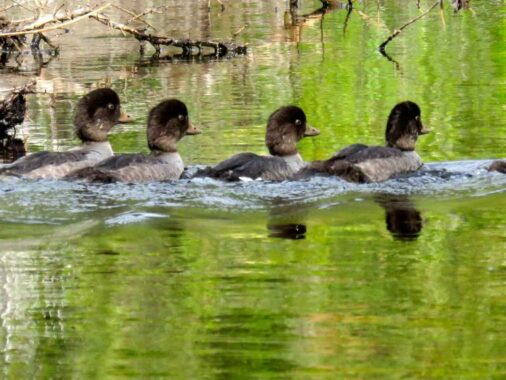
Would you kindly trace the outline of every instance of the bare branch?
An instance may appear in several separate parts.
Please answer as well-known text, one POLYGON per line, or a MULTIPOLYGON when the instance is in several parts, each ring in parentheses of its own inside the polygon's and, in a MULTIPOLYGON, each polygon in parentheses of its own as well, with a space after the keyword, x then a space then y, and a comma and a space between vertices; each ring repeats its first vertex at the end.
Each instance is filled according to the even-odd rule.
POLYGON ((411 20, 402 26, 400 28, 395 30, 379 47, 380 52, 384 53, 386 45, 396 37, 406 28, 410 25, 427 15, 430 11, 436 7, 436 6, 441 4, 442 0, 437 0, 428 10, 424 12, 420 15, 411 20))
POLYGON ((0 13, 6 12, 8 10, 17 6, 17 4, 12 4, 8 6, 1 9, 0 8, 0 13))
POLYGON ((50 15, 39 18, 34 22, 28 25, 24 26, 21 30, 12 32, 0 33, 0 38, 20 36, 31 34, 44 33, 46 32, 63 28, 69 25, 80 21, 109 7, 109 3, 95 9, 90 10, 89 8, 82 8, 75 11, 70 14, 62 13, 56 16, 50 15), (53 24, 60 21, 62 23, 45 28, 43 27, 48 24, 53 24))
POLYGON ((170 6, 158 6, 160 7, 150 8, 149 8, 140 13, 136 15, 126 22, 126 24, 128 24, 140 18, 152 13, 162 13, 161 11, 162 9, 166 9, 170 6))
POLYGON ((137 18, 139 21, 139 22, 143 23, 148 26, 156 30, 156 28, 151 25, 151 24, 139 17, 133 12, 123 7, 116 5, 113 4, 112 6, 117 9, 118 9, 123 12, 129 14, 130 16, 137 17, 137 18))

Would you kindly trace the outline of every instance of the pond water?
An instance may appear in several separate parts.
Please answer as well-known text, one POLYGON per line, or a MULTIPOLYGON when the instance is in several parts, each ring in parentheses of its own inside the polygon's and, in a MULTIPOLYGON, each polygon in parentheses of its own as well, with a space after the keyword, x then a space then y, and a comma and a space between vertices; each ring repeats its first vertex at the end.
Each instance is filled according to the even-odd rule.
MULTIPOLYGON (((39 94, 28 97, 28 119, 17 134, 27 139, 29 151, 66 150, 78 144, 72 129, 73 106, 89 89, 108 84, 120 94, 124 107, 137 122, 116 127, 110 139, 116 152, 146 152, 145 121, 148 109, 169 96, 187 102, 192 122, 202 128, 204 134, 181 141, 180 152, 188 166, 215 163, 239 151, 264 152, 265 121, 272 111, 283 104, 299 104, 322 135, 298 144, 305 160, 323 159, 349 143, 382 144, 388 111, 397 102, 409 99, 421 105, 423 122, 434 132, 420 139, 417 149, 427 164, 420 173, 381 184, 357 186, 335 179, 316 178, 301 182, 224 184, 208 179, 181 180, 176 183, 101 186, 53 181, 0 180, 0 378, 63 378, 279 379, 464 378, 497 379, 506 377, 506 176, 485 171, 490 159, 506 157, 506 3, 502 0, 472 1, 472 9, 455 14, 446 3, 445 11, 435 10, 406 29, 386 47, 391 61, 376 50, 394 29, 420 14, 415 1, 357 1, 351 14, 338 4, 322 18, 317 11, 321 1, 301 0, 298 22, 293 23, 285 0, 226 1, 223 13, 215 0, 209 13, 206 0, 190 1, 117 2, 139 14, 144 8, 165 5, 163 14, 152 13, 144 18, 161 33, 180 38, 227 40, 246 25, 235 40, 249 45, 248 55, 215 60, 151 62, 150 49, 142 59, 137 42, 89 20, 56 38, 62 52, 45 67, 37 71, 29 54, 18 68, 11 63, 0 74, 0 95, 36 75, 39 94)), ((116 9, 108 13, 121 21, 129 18, 116 9)), ((433 2, 421 0, 423 10, 433 2)))

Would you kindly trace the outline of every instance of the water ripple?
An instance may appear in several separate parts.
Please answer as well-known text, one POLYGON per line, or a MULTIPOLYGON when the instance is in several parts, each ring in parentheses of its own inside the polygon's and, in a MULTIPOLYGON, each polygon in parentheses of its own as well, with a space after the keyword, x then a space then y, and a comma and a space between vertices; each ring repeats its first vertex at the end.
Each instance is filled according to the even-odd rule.
POLYGON ((313 205, 319 208, 326 208, 344 201, 347 195, 353 196, 382 193, 386 194, 449 197, 464 196, 479 197, 505 191, 506 187, 506 176, 498 173, 490 173, 485 169, 490 161, 462 161, 428 164, 415 174, 394 179, 378 184, 359 185, 346 182, 338 178, 316 177, 303 181, 289 181, 274 183, 257 181, 237 183, 226 183, 206 178, 185 179, 169 183, 127 184, 113 184, 103 185, 57 181, 29 181, 12 178, 0 180, 0 195, 3 201, 0 211, 3 220, 12 222, 57 224, 75 220, 78 214, 86 214, 115 213, 114 217, 107 219, 108 224, 124 224, 164 215, 156 212, 161 209, 188 207, 200 207, 225 210, 245 210, 264 209, 285 205, 313 205))

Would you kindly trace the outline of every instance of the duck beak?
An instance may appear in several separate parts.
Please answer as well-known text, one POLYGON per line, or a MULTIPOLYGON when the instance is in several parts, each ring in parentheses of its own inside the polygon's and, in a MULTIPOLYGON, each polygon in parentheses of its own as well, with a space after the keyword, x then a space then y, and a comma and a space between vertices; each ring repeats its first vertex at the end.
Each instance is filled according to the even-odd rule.
POLYGON ((422 125, 422 127, 419 132, 419 135, 424 135, 430 133, 431 131, 430 129, 426 129, 425 126, 422 125))
POLYGON ((308 124, 306 126, 305 134, 304 132, 304 137, 311 137, 316 136, 320 134, 320 131, 317 129, 308 124))
POLYGON ((121 111, 119 119, 118 118, 118 123, 129 123, 134 121, 134 118, 130 115, 123 111, 121 111))
POLYGON ((189 126, 186 132, 187 135, 197 135, 202 133, 202 131, 196 128, 191 124, 189 124, 189 126))

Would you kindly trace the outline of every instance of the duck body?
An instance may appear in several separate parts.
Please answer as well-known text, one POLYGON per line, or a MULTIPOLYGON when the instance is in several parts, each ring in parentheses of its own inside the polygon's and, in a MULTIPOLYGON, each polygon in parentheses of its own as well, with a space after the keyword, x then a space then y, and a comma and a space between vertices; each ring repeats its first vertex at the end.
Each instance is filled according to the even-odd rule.
POLYGON ((64 177, 71 180, 83 180, 89 182, 111 183, 116 182, 136 183, 154 181, 165 181, 179 179, 184 170, 184 163, 176 148, 176 143, 186 135, 193 135, 201 133, 190 124, 187 109, 184 103, 175 99, 170 99, 162 102, 152 109, 148 117, 147 135, 148 145, 151 151, 151 155, 135 154, 122 154, 111 157, 94 166, 75 171, 64 177))
POLYGON ((421 159, 415 150, 415 144, 418 136, 431 132, 422 125, 420 118, 420 109, 415 103, 407 101, 398 104, 393 108, 389 116, 385 135, 387 144, 383 146, 370 146, 362 144, 354 144, 342 149, 328 160, 312 162, 296 174, 295 178, 305 178, 314 175, 321 175, 338 176, 350 182, 361 183, 383 182, 397 175, 418 170, 423 164, 421 159))
POLYGON ((227 181, 250 180, 283 181, 290 178, 306 165, 299 153, 296 146, 297 142, 305 137, 318 135, 319 131, 308 125, 303 110, 295 106, 286 106, 278 109, 268 119, 265 142, 270 155, 264 156, 253 153, 239 153, 221 162, 215 166, 206 168, 197 172, 196 177, 209 177, 227 181))
POLYGON ((97 165, 80 170, 70 174, 70 178, 78 180, 85 180, 89 182, 100 182, 104 183, 125 182, 130 183, 154 181, 173 180, 179 179, 184 170, 184 163, 178 152, 173 153, 166 153, 157 155, 125 154, 111 157, 101 162, 97 165))
POLYGON ((77 105, 74 118, 74 123, 76 135, 82 142, 81 146, 65 152, 39 152, 25 156, 0 170, 0 175, 7 175, 18 176, 30 179, 59 179, 73 171, 92 166, 113 155, 113 150, 107 139, 109 132, 116 123, 131 121, 129 116, 121 112, 119 96, 112 89, 102 88, 92 91, 81 98, 77 105))
POLYGON ((281 181, 290 177, 301 169, 305 164, 299 154, 281 157, 277 156, 263 156, 252 153, 240 153, 220 163, 214 167, 206 169, 200 174, 222 180, 230 181, 249 180, 281 181))
POLYGON ((382 182, 396 175, 418 170, 423 164, 419 155, 414 151, 403 151, 393 147, 371 146, 360 144, 354 144, 341 150, 328 160, 311 163, 305 170, 305 175, 316 174, 334 176, 338 176, 348 181, 358 183, 365 183, 382 182))
POLYGON ((24 177, 28 179, 56 179, 61 178, 73 171, 94 165, 114 155, 110 142, 98 142, 83 144, 83 146, 66 152, 46 152, 48 151, 33 153, 18 160, 14 163, 2 169, 0 174, 24 177))

